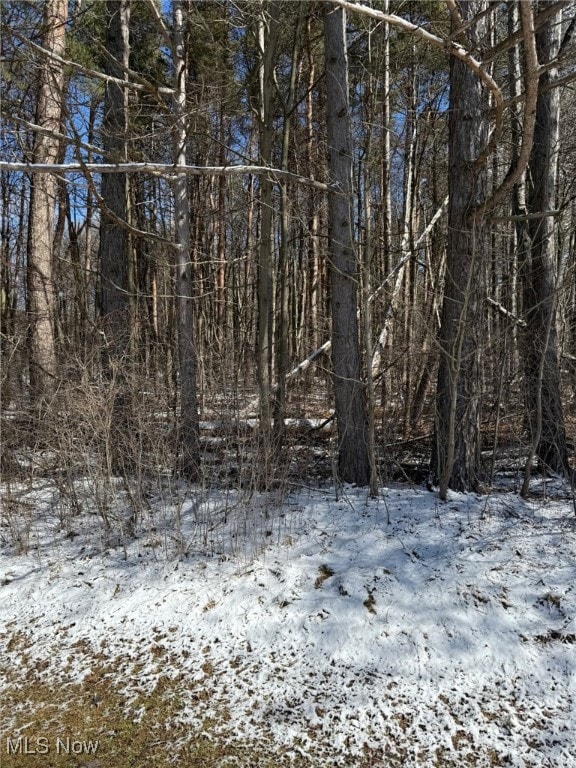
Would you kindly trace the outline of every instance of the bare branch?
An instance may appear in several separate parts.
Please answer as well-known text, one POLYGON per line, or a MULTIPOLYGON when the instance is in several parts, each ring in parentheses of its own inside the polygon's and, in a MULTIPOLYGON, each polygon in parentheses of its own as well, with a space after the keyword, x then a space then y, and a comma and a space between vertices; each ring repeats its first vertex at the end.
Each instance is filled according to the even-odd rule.
POLYGON ((442 38, 415 24, 393 14, 387 14, 367 6, 343 0, 333 0, 333 3, 351 12, 355 12, 390 24, 406 31, 434 46, 459 59, 469 67, 479 78, 484 84, 492 95, 494 100, 494 107, 493 112, 494 126, 485 149, 477 159, 476 164, 484 163, 496 144, 502 132, 503 124, 503 96, 500 88, 494 79, 485 68, 484 64, 476 59, 461 45, 448 38, 442 38))
POLYGON ((457 0, 444 0, 445 4, 448 9, 452 20, 452 30, 451 35, 452 39, 457 40, 462 44, 471 47, 471 43, 466 34, 467 25, 465 24, 456 1, 457 0))
MULTIPOLYGON (((472 26, 476 24, 485 17, 494 14, 494 6, 488 5, 484 10, 480 12, 471 19, 466 22, 462 22, 462 25, 451 32, 451 36, 453 39, 465 32, 472 26)), ((453 0, 446 0, 446 2, 450 2, 453 0)), ((470 48, 472 47, 470 43, 470 48)))
POLYGON ((556 217, 561 215, 564 211, 560 208, 555 210, 539 211, 539 212, 493 217, 490 221, 497 222, 508 222, 523 221, 536 220, 549 217, 556 217))
POLYGON ((572 19, 565 33, 558 53, 558 57, 561 58, 564 56, 568 48, 572 42, 574 38, 576 31, 576 14, 572 19))
POLYGON ((85 149, 87 151, 102 153, 102 148, 82 141, 78 138, 73 138, 67 135, 26 120, 14 114, 9 114, 0 108, 0 117, 8 122, 12 122, 34 132, 49 136, 72 145, 77 148, 85 149))
POLYGON ((123 88, 128 88, 137 91, 158 95, 163 94, 168 95, 172 95, 173 89, 163 86, 159 86, 149 82, 139 74, 129 70, 128 74, 140 82, 134 82, 115 77, 96 70, 91 69, 73 61, 64 58, 52 52, 48 51, 41 46, 33 42, 13 29, 11 30, 15 37, 27 46, 42 56, 56 62, 62 66, 71 67, 84 76, 98 79, 109 83, 113 83, 123 88))
POLYGON ((147 3, 153 14, 163 37, 166 44, 173 53, 173 40, 169 29, 165 21, 155 0, 147 0, 147 3))
MULTIPOLYGON (((414 244, 413 249, 406 251, 396 265, 380 284, 367 298, 368 303, 373 303, 386 288, 388 284, 402 268, 408 260, 414 256, 415 251, 423 242, 428 236, 446 209, 448 204, 448 196, 446 196, 426 227, 414 244)), ((329 351, 331 347, 331 343, 329 339, 323 345, 313 352, 303 361, 287 374, 287 379, 295 376, 304 371, 323 354, 329 351)))
POLYGON ((304 372, 317 360, 324 354, 328 353, 331 349, 331 340, 327 340, 323 345, 310 354, 287 374, 286 375, 286 380, 289 380, 304 372))
POLYGON ((386 288, 389 282, 414 255, 415 250, 419 247, 428 236, 433 229, 437 222, 446 210, 448 206, 449 199, 447 195, 424 230, 417 239, 414 244, 412 249, 405 251, 395 266, 384 279, 376 289, 372 292, 368 298, 368 302, 373 302, 386 288))
POLYGON ((540 93, 544 93, 555 88, 564 86, 570 84, 576 80, 576 72, 571 72, 561 77, 553 78, 544 86, 540 88, 540 93))
POLYGON ((521 25, 523 35, 524 65, 524 78, 526 85, 524 111, 524 127, 522 133, 522 143, 516 162, 511 166, 501 184, 487 200, 473 212, 473 219, 482 216, 499 205, 522 175, 528 164, 533 143, 536 118, 536 108, 538 95, 539 75, 539 66, 536 45, 534 18, 530 3, 520 3, 521 25))
POLYGON ((338 187, 317 180, 284 170, 258 165, 202 166, 195 166, 187 165, 177 166, 162 163, 130 162, 113 164, 109 163, 92 163, 36 164, 32 163, 0 161, 0 170, 17 171, 28 173, 61 174, 73 172, 101 173, 146 173, 159 176, 173 176, 179 174, 195 176, 238 176, 249 174, 262 176, 269 175, 273 180, 284 179, 288 181, 317 189, 324 192, 338 191, 338 187))
POLYGON ((105 215, 117 225, 136 237, 154 241, 178 251, 178 246, 173 240, 169 240, 155 233, 141 230, 131 225, 125 220, 114 213, 106 204, 95 184, 91 173, 88 166, 93 164, 86 164, 81 161, 77 164, 79 170, 82 170, 88 187, 96 202, 102 214, 105 215))
MULTIPOLYGON (((448 204, 448 197, 446 196, 427 226, 418 238, 414 244, 414 249, 407 252, 393 270, 388 274, 377 288, 368 296, 367 300, 370 304, 379 296, 386 287, 388 283, 396 274, 406 261, 413 256, 416 248, 420 246, 425 239, 430 233, 446 209, 448 204)), ((307 370, 314 363, 324 355, 331 351, 332 343, 329 338, 322 345, 312 352, 286 375, 285 380, 288 382, 307 370)), ((258 405, 258 399, 252 399, 242 411, 241 415, 245 416, 255 410, 258 405)), ((278 386, 276 383, 274 392, 278 386)))
POLYGON ((551 60, 540 65, 539 74, 543 74, 548 71, 554 69, 559 68, 563 63, 564 65, 567 61, 570 65, 574 65, 574 58, 573 51, 569 50, 562 53, 563 54, 559 54, 551 60))
POLYGON ((486 297, 486 301, 501 314, 511 320, 517 325, 521 327, 526 327, 526 322, 518 317, 508 310, 501 304, 495 300, 490 297, 486 297))
MULTIPOLYGON (((519 42, 523 37, 523 31, 521 27, 520 29, 497 44, 490 50, 485 53, 483 60, 485 64, 491 63, 495 58, 504 53, 519 42)), ((571 0, 557 0, 546 7, 534 18, 534 27, 536 31, 551 18, 557 15, 564 8, 570 5, 571 0)), ((520 5, 524 5, 523 1, 520 5)))

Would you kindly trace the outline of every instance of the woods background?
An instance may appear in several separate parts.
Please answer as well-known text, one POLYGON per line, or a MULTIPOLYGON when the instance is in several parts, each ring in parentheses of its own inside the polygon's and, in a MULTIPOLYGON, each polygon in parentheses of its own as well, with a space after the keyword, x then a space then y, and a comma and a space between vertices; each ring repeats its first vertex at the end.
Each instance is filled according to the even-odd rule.
POLYGON ((102 477, 101 494, 118 477, 141 499, 147 483, 175 475, 200 483, 263 488, 321 478, 371 487, 391 477, 427 480, 446 499, 448 491, 490 488, 499 469, 511 472, 524 495, 533 470, 570 478, 576 366, 576 282, 575 3, 377 0, 364 6, 346 2, 208 2, 140 0, 3 0, 1 7, 1 380, 2 480, 56 476, 70 498, 74 477, 102 477))

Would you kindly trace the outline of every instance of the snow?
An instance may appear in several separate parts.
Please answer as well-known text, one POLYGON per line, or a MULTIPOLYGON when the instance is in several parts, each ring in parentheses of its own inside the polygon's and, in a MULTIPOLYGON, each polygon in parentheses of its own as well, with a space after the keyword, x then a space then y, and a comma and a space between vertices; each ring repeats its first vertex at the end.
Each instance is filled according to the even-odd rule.
MULTIPOLYGON (((90 488, 77 481, 76 497, 85 500, 82 515, 64 515, 57 487, 10 490, 28 510, 24 522, 4 502, 1 521, 0 598, 1 658, 15 669, 25 663, 12 637, 22 631, 34 638, 26 653, 26 664, 38 665, 46 676, 65 674, 78 681, 90 673, 91 655, 97 651, 111 660, 131 658, 132 667, 123 672, 127 709, 136 691, 152 690, 161 676, 203 682, 209 694, 202 700, 183 694, 180 718, 194 729, 209 721, 211 739, 227 738, 232 728, 237 740, 270 741, 307 758, 310 765, 349 765, 368 748, 381 756, 380 765, 432 766, 447 765, 576 766, 576 528, 571 500, 538 496, 525 501, 508 492, 484 496, 452 493, 445 504, 424 489, 396 486, 383 489, 378 499, 368 499, 365 491, 347 487, 339 500, 329 488, 295 489, 283 497, 175 488, 150 494, 132 535, 106 532, 97 509, 89 506, 90 488), (220 724, 218 714, 225 707, 232 721, 220 724), (19 535, 21 553, 15 552, 14 541, 19 535)), ((3 732, 9 731, 13 713, 2 712, 3 732)), ((115 524, 125 515, 121 504, 112 510, 115 524)))

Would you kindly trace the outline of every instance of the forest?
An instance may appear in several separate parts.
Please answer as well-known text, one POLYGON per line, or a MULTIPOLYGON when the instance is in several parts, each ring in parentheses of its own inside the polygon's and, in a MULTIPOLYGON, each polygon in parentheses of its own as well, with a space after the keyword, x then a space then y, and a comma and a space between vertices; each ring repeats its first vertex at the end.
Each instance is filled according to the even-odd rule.
POLYGON ((441 493, 490 488, 499 467, 516 472, 518 490, 526 495, 533 472, 571 477, 569 427, 572 422, 576 355, 574 143, 574 6, 569 2, 382 2, 365 5, 343 2, 190 2, 54 0, 38 3, 4 1, 2 5, 1 313, 2 369, 2 475, 47 474, 56 466, 75 476, 95 466, 122 478, 170 472, 194 482, 249 483, 260 490, 306 474, 313 465, 323 477, 376 490, 385 477, 416 477, 441 493))
POLYGON ((558 0, 0 0, 0 762, 3 767, 170 768, 463 768, 575 768, 576 696, 576 497, 574 486, 576 436, 576 1, 558 0))

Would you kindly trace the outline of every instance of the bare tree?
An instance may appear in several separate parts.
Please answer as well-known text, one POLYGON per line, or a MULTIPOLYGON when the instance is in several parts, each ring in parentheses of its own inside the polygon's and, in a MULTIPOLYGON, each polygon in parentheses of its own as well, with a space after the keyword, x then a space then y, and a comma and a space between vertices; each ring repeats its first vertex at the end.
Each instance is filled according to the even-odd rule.
MULTIPOLYGON (((129 319, 129 273, 128 232, 123 223, 127 222, 128 204, 127 175, 123 173, 102 175, 101 196, 103 207, 100 219, 99 246, 100 280, 100 309, 106 341, 105 363, 108 369, 120 364, 128 351, 129 319)), ((111 80, 106 83, 102 132, 104 155, 109 163, 127 162, 128 102, 128 91, 120 82, 111 80)), ((130 13, 130 0, 106 0, 106 65, 107 73, 120 81, 126 80, 130 51, 129 35, 130 13)))
MULTIPOLYGON (((557 237, 555 216, 559 150, 560 130, 560 93, 558 88, 550 89, 546 87, 557 75, 556 69, 547 67, 540 79, 534 140, 528 168, 528 188, 527 201, 529 248, 523 270, 526 325, 524 335, 525 344, 523 357, 527 384, 527 408, 533 451, 537 456, 541 469, 566 476, 570 474, 560 383, 558 340, 556 324, 556 311, 558 292, 557 237)), ((560 48, 561 25, 552 17, 536 34, 538 61, 547 66, 557 58, 560 48)), ((524 490, 527 491, 530 463, 529 459, 524 490)))
MULTIPOLYGON (((504 415, 517 405, 518 387, 505 387, 508 379, 528 385, 527 422, 541 468, 565 471, 565 440, 558 372, 568 321, 556 324, 556 306, 573 222, 553 196, 556 149, 555 102, 544 100, 571 65, 567 55, 558 57, 537 40, 565 2, 505 4, 479 0, 450 0, 433 4, 364 3, 333 0, 320 7, 269 0, 240 4, 114 0, 89 4, 69 22, 68 58, 32 33, 42 11, 59 3, 44 4, 8 3, 16 12, 4 26, 0 112, 9 129, 2 138, 3 177, 2 202, 11 212, 3 222, 3 324, 25 329, 19 302, 24 293, 29 179, 34 179, 33 214, 39 189, 45 196, 53 178, 61 179, 59 219, 43 219, 59 270, 44 283, 58 282, 58 307, 43 314, 56 320, 56 350, 85 347, 83 376, 111 396, 117 465, 149 448, 139 402, 163 392, 163 413, 173 413, 179 453, 174 463, 187 478, 200 478, 199 411, 223 418, 260 411, 261 432, 255 441, 236 441, 239 467, 245 449, 262 448, 253 479, 265 487, 278 467, 278 445, 294 424, 286 416, 323 416, 333 387, 339 479, 364 484, 375 480, 374 433, 386 428, 385 442, 396 451, 405 438, 428 437, 436 425, 432 472, 444 498, 449 488, 471 489, 479 486, 480 405, 489 434, 504 437, 504 415), (44 65, 43 75, 65 68, 67 121, 33 121, 37 90, 18 92, 29 63, 44 65), (101 291, 94 284, 94 237, 99 227, 101 291), (103 330, 105 355, 91 355, 92 328, 103 330), (444 237, 446 186, 449 181, 449 235, 444 237), (372 384, 382 378, 382 404, 375 403, 372 384), (84 174, 85 185, 64 182, 66 174, 84 174), (439 362, 437 398, 427 397, 439 362), (537 147, 532 151, 539 81, 537 147), (32 153, 45 142, 60 153, 32 153), (564 212, 553 237, 554 209, 564 212), (490 219, 490 243, 484 248, 486 221, 490 219), (96 303, 100 309, 99 325, 91 325, 96 303), (331 356, 331 380, 321 365, 331 356), (311 378, 312 365, 320 360, 320 375, 311 378), (515 276, 526 253, 523 280, 515 276), (529 161, 530 179, 519 182, 529 161), (450 111, 444 100, 451 84, 450 111), (313 339, 318 349, 305 357, 313 339)), ((30 219, 30 275, 41 226, 30 219)), ((55 381, 56 363, 35 362, 33 368, 55 381)), ((309 423, 305 449, 321 434, 309 423)), ((303 453, 294 451, 289 466, 304 466, 303 453)), ((570 196, 570 171, 559 185, 570 196)), ((38 331, 31 297, 29 319, 38 331)))
MULTIPOLYGON (((289 365, 289 345, 288 341, 289 329, 289 242, 292 234, 291 225, 289 188, 286 182, 280 182, 280 239, 278 251, 278 287, 275 359, 276 386, 274 393, 273 409, 274 427, 274 439, 276 451, 280 448, 283 440, 285 409, 286 405, 286 376, 289 365)), ((299 6, 293 41, 290 73, 286 97, 282 97, 283 124, 282 128, 281 163, 282 169, 288 170, 291 120, 295 104, 298 67, 298 59, 300 52, 300 35, 304 21, 303 8, 299 6)))
MULTIPOLYGON (((30 333, 30 383, 32 400, 36 402, 50 395, 55 389, 57 369, 57 361, 54 328, 54 302, 53 263, 54 209, 56 194, 56 178, 52 175, 34 175, 31 182, 28 235, 27 310, 30 333)), ((40 130, 34 136, 33 163, 55 163, 58 159, 60 143, 59 134, 63 104, 64 74, 63 67, 56 59, 48 59, 40 69, 35 121, 40 130)), ((58 57, 64 53, 68 0, 45 0, 42 23, 42 44, 45 50, 58 57)))
MULTIPOLYGON (((271 420, 273 329, 273 269, 272 262, 273 240, 273 184, 271 178, 266 175, 260 178, 260 221, 257 270, 257 295, 258 307, 256 359, 260 401, 260 427, 263 435, 264 451, 269 444, 271 420)), ((257 22, 257 34, 260 59, 259 74, 259 107, 257 114, 259 133, 259 161, 264 166, 272 166, 272 154, 275 131, 274 124, 274 111, 275 79, 274 66, 278 37, 278 24, 279 4, 275 2, 260 4, 257 22)))
MULTIPOLYGON (((439 482, 441 498, 446 498, 448 487, 461 491, 477 488, 479 464, 479 356, 484 246, 484 222, 482 218, 471 220, 470 213, 486 199, 486 165, 477 162, 488 142, 489 120, 488 94, 481 79, 460 59, 452 58, 450 64, 449 141, 449 179, 448 238, 445 286, 439 339, 440 353, 436 401, 437 409, 435 438, 432 455, 433 480, 439 482)), ((472 41, 478 43, 485 33, 485 21, 481 20, 481 14, 487 7, 485 0, 462 0, 458 5, 459 15, 468 26, 467 33, 472 41)))
POLYGON ((357 311, 357 290, 358 286, 357 263, 352 234, 352 153, 348 83, 348 68, 344 9, 328 6, 324 13, 324 23, 327 111, 327 128, 330 180, 338 189, 329 194, 329 266, 332 333, 332 359, 335 406, 338 428, 338 470, 341 480, 363 486, 369 483, 370 471, 367 447, 367 427, 365 397, 361 374, 357 311))
MULTIPOLYGON (((98 257, 100 268, 100 284, 99 307, 104 337, 104 370, 114 389, 112 400, 110 459, 112 467, 117 471, 121 470, 127 459, 125 446, 129 438, 131 405, 127 382, 127 368, 130 364, 130 317, 129 236, 125 224, 128 219, 128 176, 124 173, 103 175, 100 193, 102 203, 98 257)), ((127 161, 128 107, 128 89, 123 86, 130 61, 130 0, 106 0, 106 73, 112 78, 106 84, 104 99, 104 115, 102 123, 102 142, 106 160, 118 163, 127 161)))
MULTIPOLYGON (((180 418, 179 425, 180 469, 183 475, 191 480, 198 480, 200 476, 199 420, 196 370, 197 355, 194 331, 193 290, 190 225, 190 203, 187 177, 183 174, 175 176, 173 181, 176 236, 176 296, 180 385, 180 418)), ((186 0, 174 0, 173 9, 174 108, 175 116, 174 141, 174 163, 176 167, 186 166, 186 151, 188 136, 188 123, 186 99, 187 68, 186 63, 186 33, 184 7, 186 0)))

